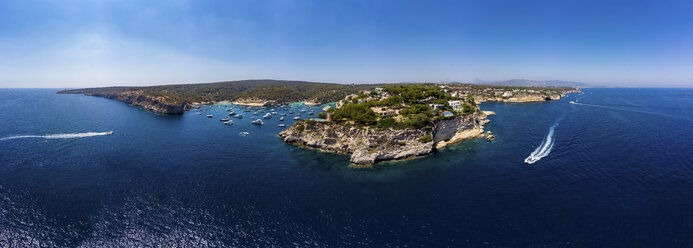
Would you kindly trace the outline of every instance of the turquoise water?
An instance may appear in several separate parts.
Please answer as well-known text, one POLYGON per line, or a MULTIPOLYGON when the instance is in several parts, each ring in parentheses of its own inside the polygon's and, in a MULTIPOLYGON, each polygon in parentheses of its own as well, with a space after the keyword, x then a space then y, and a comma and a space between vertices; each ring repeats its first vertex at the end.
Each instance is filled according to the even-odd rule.
MULTIPOLYGON (((287 145, 277 138, 279 117, 275 115, 260 126, 250 124, 251 113, 234 108, 245 116, 230 127, 219 122, 228 106, 216 106, 213 119, 191 112, 178 116, 157 115, 113 100, 79 95, 56 95, 54 90, 3 90, 0 96, 0 246, 124 246, 143 245, 300 247, 349 246, 384 247, 388 246, 549 247, 690 247, 693 243, 693 134, 693 97, 679 94, 692 91, 679 89, 588 89, 555 102, 514 104, 484 103, 481 109, 496 111, 486 129, 495 133, 496 141, 474 140, 450 147, 432 156, 404 162, 386 163, 370 169, 350 169, 347 156, 328 154, 287 145), (538 160, 530 165, 523 162, 531 155, 538 160)), ((294 121, 287 115, 286 125, 294 121)))

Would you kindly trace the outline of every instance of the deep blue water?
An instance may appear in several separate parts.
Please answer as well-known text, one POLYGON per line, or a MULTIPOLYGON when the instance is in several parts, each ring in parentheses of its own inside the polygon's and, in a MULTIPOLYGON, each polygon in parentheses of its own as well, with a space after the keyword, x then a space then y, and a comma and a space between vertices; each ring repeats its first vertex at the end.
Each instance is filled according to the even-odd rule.
POLYGON ((0 90, 0 246, 128 246, 137 245, 323 247, 363 246, 368 247, 410 246, 525 247, 693 247, 693 97, 679 94, 691 89, 588 89, 555 102, 518 104, 484 103, 481 108, 497 112, 486 127, 498 137, 494 142, 475 140, 456 145, 425 158, 399 163, 386 163, 371 169, 348 168, 349 157, 317 152, 284 144, 278 137, 278 117, 272 117, 262 126, 250 125, 250 113, 230 127, 217 120, 225 114, 220 108, 213 119, 189 112, 181 116, 161 116, 108 99, 78 95, 57 95, 54 90, 0 90), (550 153, 532 165, 523 162, 545 139, 554 125, 550 153), (75 138, 49 135, 108 131, 115 134, 75 138), (242 131, 251 132, 247 137, 238 134, 242 131))

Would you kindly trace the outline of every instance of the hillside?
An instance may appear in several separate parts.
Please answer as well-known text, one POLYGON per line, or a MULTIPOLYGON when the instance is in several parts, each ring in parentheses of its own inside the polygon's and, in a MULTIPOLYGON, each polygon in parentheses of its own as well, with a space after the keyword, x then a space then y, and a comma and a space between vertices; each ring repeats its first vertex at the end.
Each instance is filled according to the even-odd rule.
POLYGON ((283 104, 302 101, 309 101, 317 103, 333 102, 342 99, 347 95, 356 93, 364 89, 375 87, 377 85, 352 85, 298 81, 266 80, 244 80, 235 81, 195 84, 184 84, 138 87, 117 87, 89 88, 68 90, 57 92, 61 94, 82 94, 103 97, 118 100, 156 112, 168 114, 179 114, 191 108, 193 103, 247 100, 256 100, 263 101, 267 104, 283 104))

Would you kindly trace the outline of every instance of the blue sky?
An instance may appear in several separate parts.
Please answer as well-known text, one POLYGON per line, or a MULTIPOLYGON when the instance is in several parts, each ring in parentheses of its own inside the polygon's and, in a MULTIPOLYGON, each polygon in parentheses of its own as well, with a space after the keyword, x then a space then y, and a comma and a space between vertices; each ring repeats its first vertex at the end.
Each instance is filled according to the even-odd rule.
POLYGON ((371 0, 337 1, 327 0, 263 1, 165 1, 105 0, 59 1, 8 0, 0 2, 0 87, 74 87, 206 82, 258 78, 287 79, 344 83, 400 82, 405 81, 470 81, 475 79, 496 80, 519 78, 544 80, 557 79, 617 86, 658 86, 693 87, 693 1, 564 1, 513 1, 491 0, 463 1, 402 1, 371 0))

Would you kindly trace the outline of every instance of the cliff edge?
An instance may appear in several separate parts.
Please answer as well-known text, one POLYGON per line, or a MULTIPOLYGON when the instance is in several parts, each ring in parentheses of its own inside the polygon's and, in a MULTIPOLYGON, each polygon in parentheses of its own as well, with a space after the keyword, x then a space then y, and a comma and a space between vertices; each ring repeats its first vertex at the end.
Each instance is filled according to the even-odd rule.
POLYGON ((343 125, 331 122, 321 122, 306 120, 296 122, 292 126, 278 134, 285 142, 296 145, 320 150, 326 152, 351 155, 351 165, 357 167, 367 167, 383 161, 394 161, 412 159, 430 154, 448 145, 466 140, 480 137, 483 133, 483 125, 487 123, 486 115, 482 112, 471 115, 463 116, 437 122, 432 128, 412 129, 380 129, 373 127, 359 127, 343 125))

